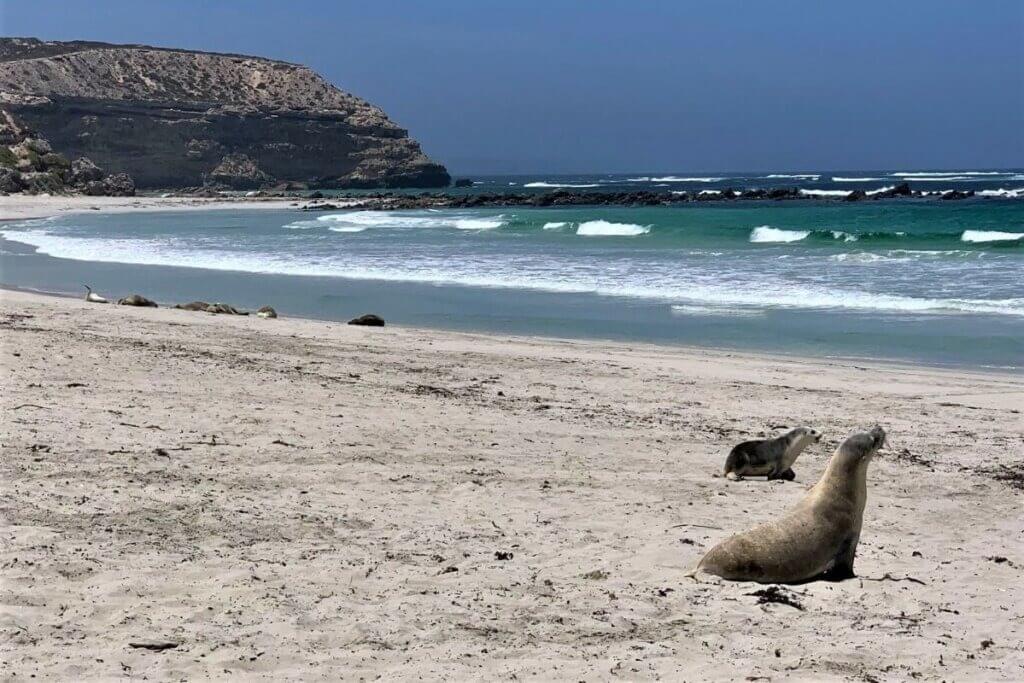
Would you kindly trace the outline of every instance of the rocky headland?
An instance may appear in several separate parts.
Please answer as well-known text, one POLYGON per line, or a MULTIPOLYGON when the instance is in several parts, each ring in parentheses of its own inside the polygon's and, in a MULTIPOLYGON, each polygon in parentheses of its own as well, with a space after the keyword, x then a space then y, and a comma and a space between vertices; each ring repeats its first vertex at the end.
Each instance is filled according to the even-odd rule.
MULTIPOLYGON (((250 56, 79 41, 50 42, 29 38, 0 38, 0 113, 10 125, 48 141, 49 152, 33 150, 35 155, 58 154, 64 159, 38 162, 30 155, 32 171, 1 151, 0 166, 24 172, 66 175, 72 158, 84 157, 114 175, 127 174, 141 190, 211 186, 228 189, 283 188, 362 188, 445 187, 451 180, 445 168, 429 159, 411 137, 379 108, 336 87, 305 66, 250 56)), ((32 175, 26 184, 26 191, 61 191, 60 185, 32 175)))

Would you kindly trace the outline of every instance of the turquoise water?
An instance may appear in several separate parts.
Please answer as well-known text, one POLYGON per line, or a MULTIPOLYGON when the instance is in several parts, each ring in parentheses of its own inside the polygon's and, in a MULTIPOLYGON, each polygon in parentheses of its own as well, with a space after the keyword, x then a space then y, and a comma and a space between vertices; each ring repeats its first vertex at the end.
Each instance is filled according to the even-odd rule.
POLYGON ((910 200, 848 204, 836 202, 735 203, 679 207, 530 209, 372 212, 355 209, 317 213, 242 210, 69 216, 4 225, 0 279, 4 284, 76 292, 83 281, 114 297, 134 291, 167 302, 195 299, 226 301, 243 306, 274 305, 281 313, 339 320, 372 310, 397 323, 530 334, 625 339, 808 354, 914 360, 953 365, 1021 367, 1024 361, 1024 202, 1011 199, 981 199, 955 202, 910 200))

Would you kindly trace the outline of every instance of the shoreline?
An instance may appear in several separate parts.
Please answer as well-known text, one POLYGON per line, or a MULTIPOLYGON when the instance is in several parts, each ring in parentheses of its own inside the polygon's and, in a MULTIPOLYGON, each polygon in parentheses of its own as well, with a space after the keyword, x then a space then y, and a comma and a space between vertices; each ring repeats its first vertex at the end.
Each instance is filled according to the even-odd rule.
MULTIPOLYGON (((850 369, 882 371, 888 369, 905 372, 922 371, 986 377, 998 377, 1009 380, 1024 379, 1019 367, 987 366, 931 363, 897 358, 879 358, 833 355, 806 355, 776 351, 708 346, 694 344, 623 340, 612 338, 584 337, 563 337, 551 335, 506 333, 484 330, 470 330, 433 326, 404 325, 388 322, 386 327, 411 333, 456 335, 467 338, 479 338, 498 343, 504 340, 522 343, 549 343, 559 345, 604 348, 610 351, 643 351, 681 354, 691 356, 705 356, 752 360, 833 365, 850 369)), ((65 300, 83 300, 80 293, 39 290, 31 288, 0 283, 0 301, 5 292, 65 300)), ((290 314, 279 310, 279 320, 291 320, 324 325, 345 325, 347 321, 290 314)), ((218 315, 212 316, 227 321, 253 318, 254 311, 242 316, 218 315)), ((159 310, 180 311, 173 304, 157 300, 159 310)), ((113 299, 109 305, 117 306, 113 299)))
POLYGON ((8 497, 0 522, 9 632, 4 669, 20 678, 110 678, 124 670, 157 679, 225 675, 300 679, 314 667, 326 676, 481 678, 545 676, 598 679, 620 663, 632 678, 729 679, 756 676, 830 680, 892 677, 1013 680, 1024 674, 1022 607, 1011 599, 1024 571, 1019 512, 1024 492, 1024 462, 1019 459, 1024 380, 978 373, 873 367, 636 345, 516 338, 398 327, 370 328, 287 318, 272 320, 93 304, 80 300, 0 291, 0 402, 8 497), (802 608, 757 602, 758 583, 694 582, 684 574, 715 543, 791 508, 820 476, 831 451, 847 433, 884 424, 891 444, 872 462, 856 579, 782 588, 802 608), (796 482, 730 481, 717 475, 731 446, 800 424, 818 427, 826 437, 795 462, 796 482), (172 643, 160 656, 128 645, 142 639, 172 643))
MULTIPOLYGON (((728 341, 675 339, 649 334, 645 340, 613 332, 603 334, 597 330, 582 331, 578 334, 571 330, 534 330, 525 325, 517 330, 496 329, 492 326, 459 324, 439 318, 426 320, 422 318, 408 324, 414 328, 556 340, 577 341, 593 341, 614 344, 648 344, 655 347, 691 350, 714 350, 791 359, 804 359, 900 367, 918 367, 951 370, 969 370, 991 374, 1019 373, 1021 368, 1012 364, 971 360, 917 357, 913 354, 896 352, 890 355, 880 352, 869 354, 845 353, 837 347, 781 349, 758 344, 730 345, 728 341)), ((172 197, 61 197, 23 197, 12 202, 12 197, 0 197, 0 216, 13 212, 19 216, 7 220, 30 220, 70 214, 84 214, 94 210, 106 214, 161 211, 266 210, 298 211, 310 206, 302 200, 276 200, 261 198, 212 199, 172 197)), ((261 302, 243 301, 238 303, 255 307, 269 303, 285 316, 305 319, 338 322, 349 318, 310 315, 308 311, 294 312, 269 298, 261 302)), ((76 297, 76 290, 44 289, 48 284, 39 280, 22 285, 14 281, 0 285, 18 290, 76 297)), ((199 272, 220 275, 259 276, 249 271, 231 271, 196 267, 199 272)), ((143 269, 188 268, 184 266, 129 264, 125 267, 143 269)), ((141 291, 162 304, 184 303, 186 299, 170 300, 150 292, 141 291)), ((376 281, 342 277, 347 282, 366 285, 376 281)), ((454 289, 476 291, 471 285, 451 284, 454 289)), ((71 261, 86 266, 92 264, 101 266, 103 261, 71 261)), ((386 307, 379 311, 386 319, 396 310, 386 307)), ((388 287, 403 283, 387 281, 388 287)), ((409 286, 421 286, 421 283, 409 282, 409 286)), ((195 298, 205 298, 201 292, 195 298)), ((62 261, 61 257, 47 257, 62 261)), ((400 320, 409 320, 398 314, 400 320)))

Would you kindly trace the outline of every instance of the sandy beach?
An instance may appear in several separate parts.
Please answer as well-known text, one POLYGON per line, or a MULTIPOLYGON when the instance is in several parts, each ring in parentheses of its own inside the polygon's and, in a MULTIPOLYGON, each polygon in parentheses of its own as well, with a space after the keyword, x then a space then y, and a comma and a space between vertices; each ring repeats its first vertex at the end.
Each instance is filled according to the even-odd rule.
POLYGON ((307 200, 252 197, 237 197, 218 199, 195 197, 169 197, 147 196, 124 197, 67 195, 50 196, 44 195, 11 195, 0 197, 0 220, 22 220, 96 211, 107 213, 233 209, 290 209, 307 204, 307 200))
POLYGON ((0 666, 4 680, 187 679, 209 678, 679 680, 1021 680, 1024 676, 1022 462, 1024 383, 1019 376, 847 363, 647 346, 474 335, 391 327, 374 329, 298 319, 261 320, 161 309, 136 309, 3 290, 0 294, 4 501, 0 521, 0 666), (877 422, 888 428, 891 443, 872 463, 856 580, 784 588, 793 604, 759 603, 757 583, 695 583, 683 576, 712 544, 788 509, 816 481, 837 441, 877 422), (800 424, 812 425, 826 434, 796 462, 796 482, 729 481, 716 476, 731 445, 800 424))

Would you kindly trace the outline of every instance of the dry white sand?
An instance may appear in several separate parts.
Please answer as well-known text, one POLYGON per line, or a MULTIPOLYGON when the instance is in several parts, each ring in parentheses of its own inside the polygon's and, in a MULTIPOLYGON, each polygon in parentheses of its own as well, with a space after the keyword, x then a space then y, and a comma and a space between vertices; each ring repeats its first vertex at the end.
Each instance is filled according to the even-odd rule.
POLYGON ((1019 376, 863 365, 648 346, 497 337, 396 328, 371 329, 304 320, 237 318, 162 309, 136 309, 5 291, 0 294, 3 501, 0 516, 0 671, 9 680, 141 678, 340 679, 789 680, 1024 680, 1024 490, 1011 477, 1024 474, 1024 383, 1019 376), (756 583, 697 584, 682 576, 713 543, 785 511, 815 482, 837 440, 880 421, 889 430, 890 446, 873 461, 856 580, 785 588, 800 607, 758 601, 756 583), (797 482, 729 481, 716 476, 732 444, 802 423, 824 430, 826 438, 796 462, 797 482), (165 642, 174 646, 159 652, 130 644, 165 642))
POLYGON ((134 197, 93 197, 77 195, 65 196, 27 195, 0 196, 0 220, 21 220, 95 211, 107 213, 116 213, 146 211, 169 211, 229 209, 291 209, 310 203, 305 199, 285 199, 250 197, 223 198, 171 197, 140 196, 134 197))

